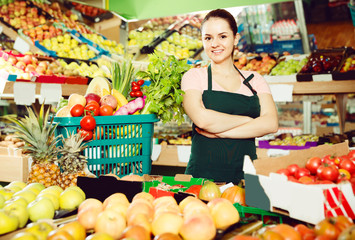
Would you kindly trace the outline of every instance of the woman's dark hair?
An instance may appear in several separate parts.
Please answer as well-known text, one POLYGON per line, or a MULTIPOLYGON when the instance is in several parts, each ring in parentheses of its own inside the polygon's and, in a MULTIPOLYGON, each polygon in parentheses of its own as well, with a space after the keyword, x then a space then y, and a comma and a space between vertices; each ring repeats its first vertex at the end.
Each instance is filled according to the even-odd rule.
POLYGON ((237 24, 234 17, 231 13, 226 10, 222 9, 217 9, 211 11, 206 15, 201 24, 201 30, 203 25, 203 24, 211 18, 219 18, 223 19, 227 21, 235 37, 236 33, 237 35, 238 29, 237 24))

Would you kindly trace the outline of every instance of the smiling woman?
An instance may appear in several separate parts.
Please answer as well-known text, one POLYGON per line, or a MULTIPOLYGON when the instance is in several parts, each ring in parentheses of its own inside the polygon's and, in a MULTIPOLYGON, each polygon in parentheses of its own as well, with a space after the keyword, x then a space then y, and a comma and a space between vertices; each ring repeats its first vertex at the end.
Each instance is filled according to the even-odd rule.
POLYGON ((204 50, 211 63, 207 68, 194 68, 184 74, 181 85, 182 89, 185 93, 183 103, 185 111, 193 122, 193 129, 191 153, 186 172, 194 177, 201 177, 223 182, 232 182, 237 183, 245 176, 242 172, 244 155, 249 155, 252 159, 256 159, 255 137, 262 136, 269 133, 276 132, 278 128, 277 111, 267 83, 261 75, 256 72, 238 70, 234 65, 233 59, 234 47, 239 41, 238 29, 234 18, 228 11, 221 9, 211 11, 207 14, 201 25, 202 38, 204 50))

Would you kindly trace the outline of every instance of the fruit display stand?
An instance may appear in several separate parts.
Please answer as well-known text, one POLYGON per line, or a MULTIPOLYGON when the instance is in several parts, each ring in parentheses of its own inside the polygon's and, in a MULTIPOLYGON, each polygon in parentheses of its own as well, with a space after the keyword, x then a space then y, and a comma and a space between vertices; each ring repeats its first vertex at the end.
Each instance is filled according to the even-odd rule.
POLYGON ((17 148, 5 147, 0 147, 0 181, 4 182, 19 181, 26 181, 28 176, 29 170, 29 157, 21 153, 23 151, 17 148))

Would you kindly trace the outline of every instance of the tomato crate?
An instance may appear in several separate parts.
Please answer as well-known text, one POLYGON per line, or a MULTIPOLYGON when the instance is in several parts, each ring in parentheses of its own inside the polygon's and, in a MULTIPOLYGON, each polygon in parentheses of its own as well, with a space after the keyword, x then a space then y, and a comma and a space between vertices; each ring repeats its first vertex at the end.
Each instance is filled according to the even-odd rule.
MULTIPOLYGON (((151 163, 152 141, 154 130, 154 122, 159 121, 155 114, 144 114, 140 115, 108 116, 95 116, 96 124, 93 139, 87 142, 87 147, 82 154, 87 157, 87 164, 90 171, 97 176, 112 173, 121 177, 132 173, 140 175, 149 174, 151 170, 151 163)), ((54 117, 54 124, 58 123, 56 130, 56 135, 62 134, 65 138, 69 132, 76 132, 80 127, 80 123, 81 117, 54 117)))

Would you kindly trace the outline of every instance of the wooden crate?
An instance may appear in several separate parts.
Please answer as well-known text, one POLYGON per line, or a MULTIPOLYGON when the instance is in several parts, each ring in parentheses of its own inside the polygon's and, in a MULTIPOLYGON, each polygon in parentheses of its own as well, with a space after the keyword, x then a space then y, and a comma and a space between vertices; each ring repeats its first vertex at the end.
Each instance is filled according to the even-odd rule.
POLYGON ((22 154, 22 150, 13 148, 0 147, 0 181, 2 182, 21 181, 26 182, 27 180, 28 175, 29 171, 28 160, 29 160, 27 155, 22 154))

